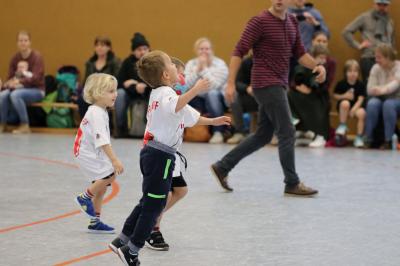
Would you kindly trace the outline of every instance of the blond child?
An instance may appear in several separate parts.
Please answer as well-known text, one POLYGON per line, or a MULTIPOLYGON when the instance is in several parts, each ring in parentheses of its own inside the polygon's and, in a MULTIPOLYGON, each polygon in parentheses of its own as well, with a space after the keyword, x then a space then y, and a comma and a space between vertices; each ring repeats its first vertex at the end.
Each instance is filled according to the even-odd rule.
POLYGON ((363 135, 366 113, 365 109, 366 103, 366 89, 364 84, 359 80, 360 74, 360 66, 356 60, 349 60, 345 62, 344 72, 345 78, 337 83, 333 95, 337 102, 337 108, 339 115, 340 123, 336 130, 336 135, 344 136, 348 130, 347 123, 348 117, 357 118, 357 135, 354 141, 354 146, 360 148, 364 146, 363 135))
POLYGON ((110 141, 109 119, 107 108, 114 106, 117 95, 117 82, 116 78, 107 74, 97 73, 89 76, 85 83, 84 92, 84 98, 87 103, 92 104, 89 108, 81 122, 80 127, 76 136, 74 146, 74 154, 77 161, 82 172, 92 183, 87 189, 76 198, 76 201, 83 212, 87 214, 90 218, 90 222, 88 228, 88 232, 93 233, 114 233, 114 228, 103 223, 100 219, 103 198, 109 185, 114 181, 117 175, 122 174, 124 169, 122 164, 113 151, 110 141))
POLYGON ((137 64, 139 76, 152 88, 147 116, 147 125, 144 139, 145 143, 140 155, 140 168, 143 176, 142 193, 142 198, 126 220, 122 232, 109 246, 113 251, 117 252, 124 265, 140 265, 138 253, 149 237, 156 221, 164 209, 171 186, 177 150, 181 145, 184 128, 196 125, 230 125, 230 117, 202 118, 199 113, 187 104, 197 95, 208 90, 209 82, 202 79, 198 80, 197 85, 184 94, 180 96, 172 89, 178 81, 177 67, 172 63, 170 58, 166 53, 159 51, 153 51, 142 57, 137 64))

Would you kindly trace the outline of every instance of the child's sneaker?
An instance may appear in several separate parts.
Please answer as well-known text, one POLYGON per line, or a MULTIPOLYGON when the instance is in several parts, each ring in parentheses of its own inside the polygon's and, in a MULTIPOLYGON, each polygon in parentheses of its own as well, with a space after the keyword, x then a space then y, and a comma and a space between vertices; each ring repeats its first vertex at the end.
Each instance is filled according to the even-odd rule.
POLYGON ((169 249, 169 245, 165 242, 163 237, 160 231, 156 231, 151 233, 150 238, 146 240, 146 245, 150 248, 154 250, 163 251, 168 251, 169 249))
POLYGON ((75 200, 76 202, 79 206, 82 212, 86 214, 91 218, 96 218, 96 215, 94 209, 93 204, 91 200, 83 197, 83 194, 80 194, 75 200))
POLYGON ((114 228, 107 225, 100 221, 98 221, 98 222, 94 224, 90 224, 88 227, 88 231, 89 233, 98 234, 114 234, 115 232, 114 228))
POLYGON ((354 147, 359 148, 363 148, 364 146, 364 142, 362 137, 361 136, 357 136, 354 141, 354 147))
POLYGON ((118 236, 117 238, 116 238, 108 245, 111 250, 118 255, 118 249, 124 246, 124 244, 118 236))
POLYGON ((317 135, 316 137, 308 146, 312 148, 321 148, 325 147, 326 143, 326 142, 323 136, 317 135))
POLYGON ((130 254, 129 249, 130 248, 126 245, 118 249, 118 254, 122 262, 127 266, 139 266, 140 264, 140 262, 137 254, 134 255, 130 254))
POLYGON ((340 124, 336 130, 335 133, 338 135, 345 135, 347 131, 347 125, 345 124, 340 124))
POLYGON ((301 121, 297 118, 293 117, 291 119, 291 123, 295 126, 297 126, 300 122, 301 121))

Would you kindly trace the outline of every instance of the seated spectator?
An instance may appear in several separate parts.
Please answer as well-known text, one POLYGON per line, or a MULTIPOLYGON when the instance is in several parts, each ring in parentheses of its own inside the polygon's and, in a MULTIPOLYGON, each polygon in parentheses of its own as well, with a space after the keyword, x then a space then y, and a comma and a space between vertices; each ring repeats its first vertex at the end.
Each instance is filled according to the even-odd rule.
MULTIPOLYGON (((336 60, 329 55, 328 55, 326 59, 326 64, 325 62, 324 66, 326 70, 326 80, 323 84, 323 85, 328 93, 329 92, 331 87, 332 87, 336 72, 336 60)), ((312 41, 312 46, 320 45, 325 46, 329 50, 328 43, 329 45, 328 36, 325 32, 322 31, 318 31, 314 33, 312 41)))
MULTIPOLYGON (((138 60, 150 51, 150 45, 145 36, 140 33, 135 33, 133 38, 131 40, 131 48, 132 54, 126 58, 123 62, 117 78, 119 84, 118 95, 115 106, 117 129, 117 137, 124 137, 128 136, 127 114, 128 106, 136 101, 144 101, 148 102, 151 90, 151 89, 138 75, 136 64, 138 60)), ((143 112, 147 112, 147 103, 144 108, 143 112)))
MULTIPOLYGON (((186 66, 185 72, 186 82, 190 90, 200 78, 208 79, 211 85, 208 92, 201 94, 192 100, 189 104, 203 113, 207 113, 211 117, 217 117, 223 115, 225 107, 223 92, 224 88, 225 88, 228 76, 228 68, 225 62, 221 59, 215 56, 214 55, 212 45, 210 40, 206 38, 200 38, 195 43, 194 47, 197 57, 189 61, 186 66)), ((222 134, 225 127, 221 126, 216 127, 212 127, 213 134, 209 142, 212 143, 223 143, 224 139, 222 134)))
MULTIPOLYGON (((117 58, 112 50, 112 43, 109 37, 103 36, 96 36, 94 43, 94 55, 86 62, 85 67, 85 73, 84 80, 85 82, 88 76, 94 73, 103 73, 112 75, 116 77, 119 71, 121 63, 119 58, 117 58)), ((79 95, 78 101, 80 116, 83 118, 88 108, 89 104, 86 103, 83 98, 83 95, 79 95)))
POLYGON ((13 130, 13 133, 30 133, 29 120, 26 105, 32 103, 41 101, 44 96, 44 63, 41 54, 31 48, 31 41, 30 34, 25 31, 20 31, 17 36, 17 43, 18 51, 11 60, 8 75, 8 79, 5 83, 0 93, 0 132, 3 132, 7 123, 20 123, 17 129, 13 130), (28 71, 24 71, 24 73, 20 73, 22 68, 25 69, 28 65, 28 71), (17 69, 20 62, 20 70, 17 69), (23 63, 20 61, 25 61, 28 63, 23 63))
POLYGON ((345 78, 337 83, 334 92, 334 97, 337 101, 337 109, 339 113, 340 124, 336 130, 336 135, 345 135, 347 131, 347 121, 348 117, 353 117, 357 118, 357 135, 354 141, 354 146, 360 148, 364 146, 363 137, 364 127, 366 112, 365 113, 366 93, 365 85, 359 80, 360 76, 360 67, 357 61, 353 60, 348 60, 345 64, 344 70, 345 78))
POLYGON ((382 113, 383 115, 384 133, 384 145, 381 147, 388 150, 391 146, 392 137, 395 133, 395 130, 397 119, 400 113, 400 61, 396 59, 396 53, 390 44, 379 44, 375 52, 375 56, 376 64, 372 67, 367 87, 368 96, 372 97, 368 100, 367 107, 366 127, 365 129, 366 141, 365 145, 371 148, 371 144, 374 140, 374 130, 378 124, 379 119, 382 113))
POLYGON ((394 49, 395 39, 395 34, 394 23, 388 13, 391 0, 374 0, 375 5, 373 9, 363 13, 353 20, 350 24, 346 26, 342 33, 343 36, 348 45, 360 51, 361 51, 361 57, 360 64, 363 81, 366 85, 372 67, 375 63, 375 58, 374 49, 381 43, 385 43, 391 45, 394 49), (360 31, 362 40, 361 42, 357 41, 352 35, 360 31))
POLYGON ((321 14, 318 10, 314 8, 312 4, 306 4, 306 0, 293 0, 293 7, 289 8, 289 12, 295 15, 299 23, 299 29, 301 36, 303 42, 306 49, 310 50, 312 46, 312 40, 313 36, 316 32, 320 31, 324 32, 329 37, 329 32, 328 28, 325 23, 321 14))
MULTIPOLYGON (((322 85, 318 84, 315 80, 315 76, 311 70, 300 65, 295 68, 294 77, 294 86, 288 93, 289 104, 294 117, 300 120, 297 129, 301 132, 307 132, 307 136, 313 140, 308 146, 313 148, 324 147, 328 136, 329 124, 328 109, 329 111, 329 103, 326 97, 326 91, 322 85)), ((325 64, 329 52, 325 46, 317 45, 311 49, 311 54, 319 64, 325 64)))
POLYGON ((250 56, 243 60, 237 75, 236 82, 236 89, 237 93, 234 101, 231 105, 235 129, 235 132, 233 136, 227 140, 227 144, 237 144, 245 138, 246 131, 244 126, 243 113, 248 112, 256 112, 258 109, 258 105, 254 98, 253 93, 252 87, 250 83, 251 79, 251 71, 253 63, 253 58, 254 57, 250 56))

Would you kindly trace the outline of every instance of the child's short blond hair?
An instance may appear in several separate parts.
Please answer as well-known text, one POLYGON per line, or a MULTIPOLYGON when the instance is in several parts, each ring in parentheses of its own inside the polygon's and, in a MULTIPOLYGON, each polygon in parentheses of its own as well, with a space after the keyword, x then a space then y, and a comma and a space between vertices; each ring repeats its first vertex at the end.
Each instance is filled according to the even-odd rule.
POLYGON ((140 78, 153 88, 156 88, 162 86, 162 79, 163 73, 166 68, 166 58, 170 58, 167 54, 161 51, 157 50, 150 52, 143 56, 137 63, 138 74, 140 78))
POLYGON ((351 69, 355 68, 356 70, 359 74, 360 76, 360 67, 359 63, 355 60, 354 59, 350 59, 346 61, 344 67, 344 74, 346 77, 346 73, 351 69))
POLYGON ((111 75, 102 73, 95 73, 90 75, 87 79, 85 83, 83 94, 83 98, 87 103, 91 104, 95 103, 98 99, 98 98, 102 96, 106 90, 115 88, 116 90, 117 86, 117 81, 115 77, 111 75))

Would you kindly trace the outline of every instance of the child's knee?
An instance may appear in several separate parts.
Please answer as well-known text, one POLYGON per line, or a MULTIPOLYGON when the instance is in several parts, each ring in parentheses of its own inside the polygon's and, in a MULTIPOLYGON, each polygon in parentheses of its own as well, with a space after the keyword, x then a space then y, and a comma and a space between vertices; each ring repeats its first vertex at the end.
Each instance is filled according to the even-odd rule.
POLYGON ((173 192, 173 196, 177 198, 177 199, 181 199, 187 195, 188 191, 188 187, 187 186, 185 187, 175 187, 173 192))
POLYGON ((342 110, 349 110, 351 105, 350 106, 350 102, 347 100, 343 100, 342 102, 341 100, 340 107, 342 110))
POLYGON ((358 111, 357 109, 356 115, 358 119, 365 119, 366 115, 366 111, 362 108, 361 107, 358 111))

